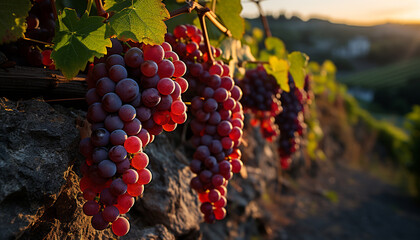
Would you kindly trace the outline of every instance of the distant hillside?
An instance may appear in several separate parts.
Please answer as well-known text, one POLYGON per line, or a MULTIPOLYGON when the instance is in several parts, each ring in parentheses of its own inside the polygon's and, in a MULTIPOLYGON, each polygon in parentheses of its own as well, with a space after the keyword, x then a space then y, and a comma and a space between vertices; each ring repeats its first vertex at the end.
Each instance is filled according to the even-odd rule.
MULTIPOLYGON (((273 35, 283 40, 290 51, 297 50, 305 52, 310 55, 312 60, 318 61, 322 61, 326 59, 331 59, 337 64, 339 71, 339 75, 355 71, 369 69, 377 66, 381 66, 400 61, 412 59, 420 57, 420 25, 387 24, 372 26, 354 26, 343 24, 332 23, 328 21, 319 19, 312 19, 304 21, 297 17, 293 17, 287 20, 282 14, 279 18, 268 17, 269 24, 273 35)), ((251 26, 262 28, 261 22, 259 18, 247 19, 251 26)))

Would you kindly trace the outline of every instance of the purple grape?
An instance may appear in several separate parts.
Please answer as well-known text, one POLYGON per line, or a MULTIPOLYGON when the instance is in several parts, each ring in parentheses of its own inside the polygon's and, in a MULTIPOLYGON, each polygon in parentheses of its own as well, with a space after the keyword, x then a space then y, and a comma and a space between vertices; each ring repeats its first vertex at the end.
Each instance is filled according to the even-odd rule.
POLYGON ((123 145, 128 136, 127 135, 123 130, 119 129, 112 131, 110 135, 110 141, 112 145, 123 145))
POLYGON ((100 210, 100 206, 97 202, 90 200, 92 201, 87 201, 83 206, 83 212, 88 216, 92 216, 96 215, 99 211, 100 210))
POLYGON ((131 121, 135 118, 136 114, 136 110, 133 106, 128 104, 123 104, 119 110, 118 114, 121 120, 125 122, 127 122, 131 121))
POLYGON ((202 165, 201 161, 197 160, 198 159, 193 159, 190 164, 190 168, 193 173, 197 174, 201 171, 201 167, 202 165))
POLYGON ((120 119, 118 115, 108 115, 105 120, 104 122, 105 126, 106 129, 111 132, 119 129, 123 129, 124 125, 124 122, 120 119))
POLYGON ((156 109, 161 111, 168 110, 170 109, 173 102, 173 100, 171 96, 169 95, 163 95, 161 98, 161 100, 157 106, 156 105, 156 109))
POLYGON ((130 136, 132 136, 137 135, 140 131, 142 127, 141 122, 136 118, 135 117, 132 121, 126 122, 124 124, 123 130, 130 136))
POLYGON ((93 150, 93 145, 90 137, 88 137, 83 139, 82 139, 79 144, 79 150, 82 154, 84 157, 89 158, 91 157, 93 150))
POLYGON ((97 164, 104 160, 108 158, 108 152, 107 148, 103 147, 99 147, 101 148, 96 148, 93 150, 92 157, 92 161, 97 164))
POLYGON ((153 88, 157 88, 157 85, 160 79, 161 78, 157 75, 155 75, 151 77, 147 77, 143 76, 141 79, 141 83, 140 84, 142 88, 142 89, 153 88))
POLYGON ((119 96, 116 94, 112 92, 104 95, 102 99, 102 105, 104 110, 110 113, 113 113, 118 111, 122 105, 122 102, 119 96))
POLYGON ((194 158, 198 160, 203 161, 210 156, 210 151, 208 147, 204 145, 202 145, 198 147, 197 148, 193 156, 194 158))
POLYGON ((117 145, 112 147, 111 148, 109 151, 109 157, 113 162, 118 163, 124 161, 127 157, 127 152, 125 148, 121 145, 117 145))
POLYGON ((127 103, 132 101, 136 98, 139 93, 139 86, 138 86, 137 82, 132 79, 128 78, 125 78, 117 83, 115 90, 116 94, 120 97, 123 102, 127 102, 127 103))
POLYGON ((220 103, 226 101, 228 98, 229 97, 228 92, 226 89, 222 88, 217 88, 214 92, 214 99, 218 102, 220 103))
POLYGON ((110 69, 112 66, 117 65, 125 66, 124 58, 119 54, 114 54, 107 57, 106 61, 106 65, 107 69, 110 69))
POLYGON ((151 118, 152 115, 151 112, 150 108, 144 107, 140 107, 136 108, 136 117, 142 122, 144 122, 151 118))
POLYGON ((98 170, 100 175, 105 178, 110 178, 110 177, 114 176, 117 171, 117 167, 116 167, 115 163, 109 160, 102 160, 98 165, 98 170))
POLYGON ((125 67, 121 65, 115 65, 111 67, 110 66, 109 73, 109 77, 113 82, 117 83, 123 79, 127 78, 128 74, 128 73, 125 67))
POLYGON ((216 111, 218 107, 218 104, 216 100, 212 98, 210 98, 206 100, 205 101, 203 105, 203 110, 206 112, 210 113, 216 111))
POLYGON ((160 94, 159 93, 157 89, 153 88, 149 88, 149 89, 144 90, 142 94, 142 100, 143 104, 147 107, 154 107, 157 105, 158 105, 161 100, 160 94))
POLYGON ((207 170, 202 170, 204 171, 201 171, 199 175, 199 179, 200 179, 202 183, 209 183, 211 180, 213 173, 211 171, 207 170))
POLYGON ((125 62, 129 67, 136 68, 140 67, 141 65, 144 61, 143 56, 143 51, 136 47, 132 47, 125 53, 124 58, 125 62))
POLYGON ((100 202, 107 206, 116 204, 117 202, 117 197, 112 194, 109 188, 106 188, 102 190, 100 194, 100 202))
POLYGON ((222 121, 217 125, 217 131, 220 136, 228 136, 230 132, 231 132, 233 127, 232 128, 232 124, 228 121, 226 120, 222 121))
POLYGON ((110 136, 109 132, 105 129, 104 128, 100 128, 92 132, 91 139, 93 145, 98 147, 102 147, 108 145, 109 141, 109 136, 110 136))
POLYGON ((130 168, 130 162, 126 157, 126 159, 118 163, 117 164, 117 172, 120 174, 122 174, 130 168))
POLYGON ((209 148, 211 153, 215 154, 221 152, 223 149, 221 142, 218 140, 213 140, 211 144, 210 143, 210 148, 209 148))
POLYGON ((106 206, 102 212, 102 216, 105 221, 110 222, 114 222, 118 217, 120 213, 119 212, 118 208, 112 205, 108 205, 110 206, 106 206))
POLYGON ((220 116, 219 112, 215 111, 216 112, 213 112, 210 114, 210 118, 208 119, 208 123, 214 125, 215 125, 219 124, 221 120, 221 116, 220 116))
POLYGON ((100 102, 101 101, 101 97, 96 93, 96 88, 92 88, 88 90, 85 97, 86 99, 87 104, 90 105, 91 105, 96 102, 100 102))
POLYGON ((141 72, 142 72, 144 76, 148 77, 152 77, 158 73, 158 66, 155 62, 151 60, 147 60, 141 64, 141 72))
POLYGON ((101 107, 104 105, 100 104, 102 103, 96 102, 89 106, 87 113, 87 119, 92 123, 103 122, 105 119, 107 115, 107 114, 103 108, 101 107))
POLYGON ((114 196, 118 196, 124 194, 127 190, 127 186, 121 178, 117 178, 113 180, 110 186, 110 190, 111 192, 114 196))
POLYGON ((140 106, 141 104, 141 94, 139 93, 134 100, 130 102, 130 106, 131 105, 135 108, 140 106))
POLYGON ((104 63, 97 63, 93 68, 92 74, 94 82, 96 83, 99 79, 103 77, 107 77, 108 76, 108 72, 106 68, 106 64, 104 63))
POLYGON ((104 219, 101 213, 98 213, 92 217, 91 220, 91 224, 94 229, 99 230, 103 230, 107 228, 108 226, 108 222, 104 220, 104 219))
POLYGON ((107 77, 103 77, 97 81, 96 87, 96 91, 99 96, 103 96, 108 93, 116 91, 115 90, 115 84, 111 79, 107 77))

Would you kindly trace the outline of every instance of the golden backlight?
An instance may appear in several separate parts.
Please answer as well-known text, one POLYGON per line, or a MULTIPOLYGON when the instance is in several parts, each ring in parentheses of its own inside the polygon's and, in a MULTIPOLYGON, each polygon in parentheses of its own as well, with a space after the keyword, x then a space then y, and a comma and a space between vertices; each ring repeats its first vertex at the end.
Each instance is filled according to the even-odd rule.
MULTIPOLYGON (((333 22, 350 24, 355 25, 373 25, 387 23, 391 22, 396 23, 420 23, 420 0, 355 0, 351 1, 333 0, 261 0, 262 7, 266 13, 276 16, 280 14, 284 14, 289 17, 294 15, 306 20, 312 18, 316 18, 327 19, 333 22)), ((249 0, 242 0, 243 9, 242 14, 245 17, 258 17, 258 11, 253 2, 249 0)))

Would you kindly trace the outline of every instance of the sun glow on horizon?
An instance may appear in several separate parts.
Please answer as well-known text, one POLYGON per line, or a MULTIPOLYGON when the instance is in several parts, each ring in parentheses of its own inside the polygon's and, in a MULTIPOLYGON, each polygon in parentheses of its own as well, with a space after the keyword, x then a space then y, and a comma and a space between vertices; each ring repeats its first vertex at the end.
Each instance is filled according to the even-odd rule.
MULTIPOLYGON (((310 0, 266 0, 261 2, 262 8, 266 14, 277 16, 283 13, 286 17, 297 16, 304 20, 315 18, 325 19, 337 23, 341 23, 353 25, 374 25, 388 23, 415 24, 420 24, 420 0, 356 0, 351 1, 320 0, 316 1, 310 0)), ((248 0, 242 0, 243 9, 242 16, 256 18, 259 14, 256 5, 248 0)))

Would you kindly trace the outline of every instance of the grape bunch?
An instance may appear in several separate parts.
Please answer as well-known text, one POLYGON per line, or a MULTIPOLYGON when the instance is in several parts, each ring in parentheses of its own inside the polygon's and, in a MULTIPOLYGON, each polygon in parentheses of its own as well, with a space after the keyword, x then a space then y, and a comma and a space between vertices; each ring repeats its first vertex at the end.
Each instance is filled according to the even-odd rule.
POLYGON ((306 126, 304 122, 303 107, 304 95, 304 91, 297 88, 293 79, 289 73, 289 80, 290 92, 282 92, 280 100, 282 101, 283 111, 276 117, 275 122, 279 126, 281 134, 279 140, 278 149, 280 157, 280 164, 283 169, 288 169, 290 165, 291 161, 291 155, 299 149, 301 141, 301 138, 305 130, 306 126))
POLYGON ((245 109, 253 113, 254 116, 250 123, 254 126, 260 126, 261 132, 264 138, 271 141, 280 134, 279 128, 275 123, 275 118, 282 110, 280 98, 281 90, 278 84, 273 76, 267 74, 263 66, 259 65, 256 69, 248 69, 243 79, 237 82, 243 91, 243 97, 241 101, 245 109))
POLYGON ((98 60, 89 67, 87 81, 89 89, 86 94, 86 100, 88 104, 87 119, 91 124, 92 135, 80 141, 80 150, 86 159, 81 168, 83 176, 80 182, 80 186, 86 201, 83 207, 84 214, 91 216, 91 225, 98 230, 103 230, 111 224, 112 232, 118 236, 124 236, 129 230, 130 226, 128 220, 122 215, 128 212, 133 205, 136 197, 141 196, 144 190, 144 185, 149 183, 152 178, 151 172, 146 168, 149 162, 148 156, 143 152, 143 148, 153 140, 155 135, 159 134, 163 131, 173 131, 177 125, 186 122, 186 104, 181 100, 181 93, 186 91, 188 87, 187 81, 182 78, 186 70, 185 64, 179 60, 175 60, 176 54, 171 58, 165 57, 165 53, 171 50, 171 45, 165 42, 161 45, 143 45, 142 49, 135 47, 130 48, 122 55, 123 48, 117 39, 112 39, 113 45, 108 51, 107 57, 98 60))
MULTIPOLYGON (((174 45, 174 51, 185 61, 188 70, 185 76, 190 86, 189 93, 194 96, 191 100, 192 121, 189 123, 193 134, 191 141, 195 149, 190 166, 191 171, 197 175, 191 179, 190 186, 197 191, 201 204, 200 208, 206 222, 211 223, 225 218, 226 214, 225 206, 227 202, 226 197, 228 180, 232 178, 233 173, 238 173, 242 167, 241 152, 238 148, 241 142, 244 115, 240 101, 242 94, 241 90, 229 75, 229 67, 219 60, 212 64, 209 57, 202 42, 203 38, 201 31, 193 25, 180 25, 175 28, 173 34, 167 34, 166 39, 174 45)), ((214 58, 220 56, 222 50, 211 47, 214 58)))
POLYGON ((26 20, 27 26, 26 37, 46 42, 51 42, 53 38, 55 33, 55 29, 56 25, 51 4, 51 0, 34 0, 33 5, 26 20))

